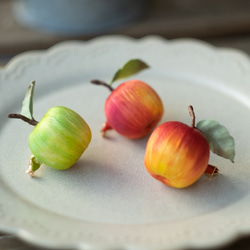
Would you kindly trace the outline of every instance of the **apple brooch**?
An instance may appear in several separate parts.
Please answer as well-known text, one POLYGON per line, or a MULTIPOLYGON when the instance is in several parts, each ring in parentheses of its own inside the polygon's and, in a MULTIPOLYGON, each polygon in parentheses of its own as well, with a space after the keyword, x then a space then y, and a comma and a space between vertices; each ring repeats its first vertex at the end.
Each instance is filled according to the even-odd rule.
POLYGON ((235 145, 233 137, 229 133, 227 129, 214 120, 207 119, 199 122, 195 125, 195 114, 192 106, 189 106, 189 111, 192 121, 190 126, 177 121, 172 121, 166 122, 158 126, 151 134, 147 143, 144 160, 145 166, 148 172, 156 179, 171 187, 180 188, 184 188, 189 186, 198 180, 203 173, 205 173, 212 176, 218 173, 218 168, 208 164, 210 154, 210 150, 214 153, 218 155, 234 162, 235 151, 234 146, 235 145))
POLYGON ((108 130, 113 129, 123 136, 133 139, 144 137, 155 127, 162 117, 164 111, 162 102, 155 90, 146 83, 139 80, 129 80, 122 83, 115 89, 111 86, 114 81, 130 76, 140 71, 149 67, 146 63, 138 59, 132 59, 125 64, 122 68, 117 71, 109 84, 99 80, 91 80, 92 83, 106 86, 111 92, 105 103, 105 107, 104 109, 106 118, 106 122, 102 128, 101 131, 103 135, 108 130))
POLYGON ((33 117, 33 97, 35 82, 32 82, 28 89, 24 99, 22 109, 20 114, 9 114, 8 117, 21 119, 26 122, 34 126, 35 126, 29 136, 29 146, 32 153, 30 160, 29 167, 26 173, 33 177, 35 171, 41 166, 42 162, 43 163, 50 167, 60 170, 68 169, 79 159, 88 146, 91 140, 91 131, 88 125, 81 116, 74 111, 66 107, 58 106, 50 108, 38 123, 33 117))

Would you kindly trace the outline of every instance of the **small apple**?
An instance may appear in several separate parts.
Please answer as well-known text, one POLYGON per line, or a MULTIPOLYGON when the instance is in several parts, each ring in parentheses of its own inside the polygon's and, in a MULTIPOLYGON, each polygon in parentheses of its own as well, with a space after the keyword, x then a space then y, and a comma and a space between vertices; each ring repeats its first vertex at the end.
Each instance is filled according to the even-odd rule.
POLYGON ((39 168, 42 163, 46 164, 46 165, 59 170, 63 170, 72 166, 81 156, 88 146, 91 140, 91 131, 88 125, 81 116, 74 111, 66 107, 58 106, 50 108, 39 122, 38 122, 33 118, 32 111, 30 113, 30 107, 32 110, 32 98, 35 82, 32 83, 27 92, 26 99, 24 100, 23 107, 21 114, 9 114, 9 118, 19 118, 35 126, 29 136, 29 146, 33 155, 31 156, 29 168, 26 172, 33 177, 34 172, 39 168), (28 103, 29 108, 26 107, 28 103))
MULTIPOLYGON (((155 90, 146 83, 139 80, 129 80, 120 84, 115 90, 110 85, 98 80, 91 80, 92 83, 104 85, 112 91, 105 103, 105 107, 104 109, 106 117, 106 122, 101 130, 104 134, 107 130, 112 129, 116 130, 119 134, 132 139, 140 138, 148 134, 156 125, 162 117, 164 111, 162 102, 155 90)), ((112 81, 119 79, 124 77, 124 74, 121 78, 121 72, 130 72, 125 74, 127 76, 135 73, 134 69, 133 67, 143 66, 142 70, 148 66, 141 61, 135 60, 131 60, 120 70, 120 74, 115 73, 116 77, 112 81)))
POLYGON ((78 114, 72 110, 66 107, 60 106, 56 106, 49 109, 37 125, 33 129, 29 136, 29 146, 32 153, 36 157, 38 161, 43 163, 53 168, 61 170, 66 169, 70 167, 77 161, 88 146, 90 142, 91 138, 91 132, 89 127, 82 117, 78 114))
MULTIPOLYGON (((221 126, 220 127, 225 133, 221 133, 224 135, 218 135, 214 129, 208 131, 212 132, 209 136, 205 130, 201 131, 195 126, 195 118, 192 106, 189 106, 189 111, 192 118, 191 127, 185 124, 177 121, 171 121, 163 123, 156 128, 151 135, 147 143, 144 161, 147 171, 156 179, 171 187, 182 188, 189 186, 198 180, 208 167, 207 173, 212 172, 216 174, 219 170, 208 164, 209 160, 211 146, 210 143, 213 144, 213 140, 217 140, 220 148, 216 149, 213 148, 215 153, 220 151, 221 156, 231 159, 233 162, 234 152, 234 140, 227 132, 225 128, 221 126), (226 148, 226 152, 222 153, 224 148, 226 148)), ((211 124, 216 124, 217 129, 219 125, 212 120, 208 122, 204 120, 198 125, 202 128, 204 123, 211 124)))
POLYGON ((105 113, 107 121, 101 131, 104 132, 109 129, 114 129, 120 134, 126 137, 134 139, 143 137, 149 133, 156 125, 160 120, 163 114, 163 106, 161 100, 157 94, 149 85, 144 82, 137 80, 130 80, 121 84, 110 94, 105 103, 105 113))

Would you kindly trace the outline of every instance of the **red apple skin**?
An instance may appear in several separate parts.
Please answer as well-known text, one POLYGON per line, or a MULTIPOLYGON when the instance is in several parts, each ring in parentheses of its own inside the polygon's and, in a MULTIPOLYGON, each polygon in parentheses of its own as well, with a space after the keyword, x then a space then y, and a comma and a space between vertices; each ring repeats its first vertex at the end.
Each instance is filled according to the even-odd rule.
POLYGON ((205 137, 197 129, 180 122, 170 121, 172 122, 165 122, 156 128, 151 135, 147 143, 144 161, 146 169, 153 177, 169 186, 177 188, 184 188, 192 184, 197 181, 207 168, 210 152, 208 143, 205 137))
POLYGON ((164 111, 162 102, 160 98, 153 88, 144 82, 137 80, 131 80, 121 84, 115 89, 112 92, 107 99, 105 103, 105 113, 107 121, 102 130, 104 132, 109 129, 114 129, 120 134, 131 139, 135 139, 143 137, 151 132, 152 130, 161 119, 164 111))

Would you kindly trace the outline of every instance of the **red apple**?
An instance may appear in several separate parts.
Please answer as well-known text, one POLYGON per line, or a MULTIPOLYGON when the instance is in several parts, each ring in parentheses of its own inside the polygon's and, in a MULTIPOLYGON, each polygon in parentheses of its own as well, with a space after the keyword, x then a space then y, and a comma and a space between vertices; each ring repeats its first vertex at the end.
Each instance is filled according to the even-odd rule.
POLYGON ((204 135, 199 130, 194 127, 194 120, 191 127, 183 123, 175 121, 170 121, 162 124, 155 129, 148 140, 145 153, 145 166, 148 172, 156 179, 171 187, 182 188, 186 187, 196 182, 205 171, 208 165, 210 150, 208 142, 204 135))
POLYGON ((101 130, 103 133, 110 129, 114 129, 120 134, 126 137, 134 139, 143 137, 149 133, 156 125, 160 120, 163 114, 163 106, 162 102, 160 98, 153 88, 144 82, 139 80, 130 80, 121 84, 115 89, 111 89, 112 91, 105 103, 105 113, 107 121, 106 122, 101 130))

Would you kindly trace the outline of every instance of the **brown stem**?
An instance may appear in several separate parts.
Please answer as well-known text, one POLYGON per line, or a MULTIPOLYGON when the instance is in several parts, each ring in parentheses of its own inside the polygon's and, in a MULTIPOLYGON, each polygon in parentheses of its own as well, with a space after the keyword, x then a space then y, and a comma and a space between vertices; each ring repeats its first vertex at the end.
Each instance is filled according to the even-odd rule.
POLYGON ((194 110, 192 105, 189 105, 188 108, 191 119, 191 127, 193 127, 194 129, 195 125, 195 115, 194 110))
POLYGON ((90 82, 97 85, 102 85, 106 87, 112 92, 114 89, 108 84, 100 80, 91 80, 90 82))
POLYGON ((106 131, 108 130, 112 130, 112 127, 107 123, 109 122, 105 122, 100 132, 102 133, 100 134, 104 137, 106 131))
POLYGON ((19 114, 12 113, 8 115, 8 118, 11 118, 20 119, 30 124, 31 125, 36 126, 38 123, 39 122, 34 119, 30 119, 20 114, 19 114))
POLYGON ((208 165, 204 173, 206 173, 204 174, 210 177, 212 177, 218 174, 219 173, 219 169, 216 167, 212 165, 208 164, 208 165))

